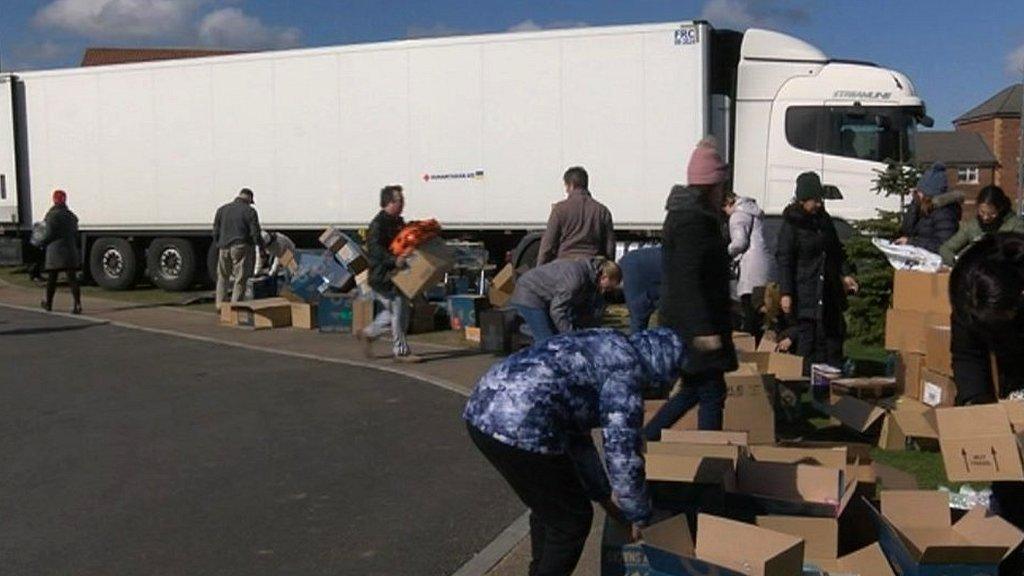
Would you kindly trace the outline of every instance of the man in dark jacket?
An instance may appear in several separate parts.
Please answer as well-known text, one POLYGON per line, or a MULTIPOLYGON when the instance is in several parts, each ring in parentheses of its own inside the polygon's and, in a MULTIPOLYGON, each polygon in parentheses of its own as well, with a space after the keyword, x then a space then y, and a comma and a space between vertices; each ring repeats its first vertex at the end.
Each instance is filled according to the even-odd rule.
POLYGON ((847 293, 855 293, 859 288, 832 219, 823 205, 824 189, 817 173, 805 172, 797 178, 795 201, 783 211, 783 222, 779 232, 776 254, 782 313, 794 319, 797 330, 797 353, 805 358, 805 374, 812 363, 826 363, 837 368, 842 366, 845 325, 843 314, 847 306, 847 293))
POLYGON ((535 345, 555 335, 575 331, 593 322, 593 316, 597 309, 600 295, 618 287, 622 277, 621 271, 615 263, 598 258, 583 260, 558 260, 533 268, 518 278, 510 303, 530 328, 535 345))
POLYGON ((670 193, 666 207, 668 212, 663 227, 663 280, 659 316, 660 324, 678 331, 689 351, 682 368, 683 386, 648 423, 644 433, 649 440, 659 440, 663 429, 669 427, 690 409, 699 404, 698 425, 701 430, 721 430, 726 392, 724 373, 737 369, 737 358, 731 336, 730 259, 727 252, 727 243, 722 233, 722 209, 728 169, 717 151, 713 140, 705 139, 693 152, 687 169, 688 186, 675 185, 670 193))
MULTIPOLYGON (((954 380, 957 388, 956 404, 960 406, 993 403, 1001 399, 1024 400, 1024 281, 1024 233, 999 233, 982 237, 957 260, 951 275, 949 288, 952 306, 951 347, 954 380)), ((992 482, 993 511, 1018 527, 1024 529, 1024 482, 992 482)), ((1021 574, 1022 555, 1018 552, 1010 562, 1013 566, 1004 564, 1002 574, 1021 574)))
POLYGON ((948 190, 947 172, 944 164, 937 162, 928 168, 921 176, 911 202, 901 224, 901 237, 896 240, 896 244, 909 244, 939 254, 942 245, 957 233, 962 214, 963 193, 948 190))
POLYGON ((406 225, 401 215, 404 209, 404 198, 403 187, 399 185, 387 185, 380 192, 380 211, 369 224, 367 236, 367 257, 369 261, 369 283, 381 308, 371 325, 356 334, 357 338, 363 341, 367 357, 373 357, 372 343, 390 328, 392 336, 392 347, 393 357, 396 361, 413 363, 423 361, 420 357, 412 354, 406 339, 406 333, 411 304, 392 282, 392 276, 405 265, 405 257, 392 254, 390 244, 406 225))
POLYGON ((650 319, 660 303, 662 278, 662 248, 658 246, 640 248, 628 252, 618 261, 623 277, 622 287, 630 321, 630 332, 635 333, 648 328, 650 319))
POLYGON ((64 272, 72 292, 74 302, 72 313, 81 315, 82 309, 78 273, 81 263, 78 236, 78 217, 67 207, 67 194, 62 190, 55 190, 52 197, 53 205, 45 216, 45 233, 39 242, 39 246, 45 249, 45 257, 44 268, 47 273, 46 291, 42 306, 46 311, 51 311, 59 273, 64 272))
POLYGON ((262 238, 258 214, 253 207, 254 197, 252 190, 244 187, 233 201, 220 207, 216 213, 213 226, 213 239, 219 250, 217 274, 216 303, 218 310, 228 297, 228 287, 231 283, 231 302, 239 302, 244 298, 248 280, 254 272, 257 247, 261 246, 262 238))
POLYGON ((563 177, 567 198, 553 205, 546 228, 542 238, 537 264, 542 265, 556 259, 571 258, 589 258, 599 255, 612 262, 615 258, 615 243, 613 222, 611 213, 604 205, 594 199, 589 191, 589 178, 586 170, 579 166, 568 168, 563 177))

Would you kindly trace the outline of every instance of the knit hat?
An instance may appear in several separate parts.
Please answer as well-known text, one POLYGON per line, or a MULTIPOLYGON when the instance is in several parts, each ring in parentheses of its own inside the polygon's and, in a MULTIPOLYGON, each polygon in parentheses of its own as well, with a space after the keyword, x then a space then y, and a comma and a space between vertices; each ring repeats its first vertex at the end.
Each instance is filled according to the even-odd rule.
POLYGON ((689 185, 714 185, 726 181, 728 177, 728 167, 722 159, 715 146, 715 140, 709 137, 700 141, 691 155, 687 169, 687 179, 689 185))
POLYGON ((816 172, 810 171, 801 174, 797 177, 795 194, 797 201, 801 202, 813 199, 820 200, 824 198, 824 190, 819 176, 816 172))
POLYGON ((945 165, 939 161, 927 168, 922 175, 917 185, 917 189, 926 197, 933 198, 947 192, 948 188, 948 183, 945 165))
POLYGON ((52 199, 54 204, 66 204, 67 199, 67 195, 65 191, 58 189, 52 193, 52 199))

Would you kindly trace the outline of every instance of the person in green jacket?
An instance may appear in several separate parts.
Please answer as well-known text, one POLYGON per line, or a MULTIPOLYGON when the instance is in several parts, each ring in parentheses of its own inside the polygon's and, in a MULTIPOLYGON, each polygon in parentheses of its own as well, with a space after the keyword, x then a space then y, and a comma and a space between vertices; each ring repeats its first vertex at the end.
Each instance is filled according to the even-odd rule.
POLYGON ((1024 219, 1011 213, 1011 202, 1004 192, 999 186, 987 185, 979 192, 976 202, 976 219, 966 222, 960 227, 958 232, 943 244, 940 248, 940 254, 945 265, 952 267, 958 256, 974 242, 987 234, 999 232, 1024 232, 1024 219))

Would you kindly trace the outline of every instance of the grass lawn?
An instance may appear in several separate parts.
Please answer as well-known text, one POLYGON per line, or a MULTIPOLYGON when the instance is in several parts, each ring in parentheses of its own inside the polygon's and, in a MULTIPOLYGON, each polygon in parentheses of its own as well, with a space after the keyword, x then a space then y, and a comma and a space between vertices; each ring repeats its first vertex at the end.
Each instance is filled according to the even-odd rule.
MULTIPOLYGON (((167 292, 148 283, 141 282, 135 289, 124 291, 109 291, 94 285, 82 285, 82 296, 91 296, 141 305, 178 305, 201 296, 212 294, 210 290, 194 290, 182 292, 167 292)), ((44 286, 29 279, 28 275, 22 267, 2 267, 0 271, 0 280, 16 286, 38 289, 42 298, 44 286)), ((59 291, 67 289, 62 276, 59 291)), ((209 311, 213 312, 212 305, 208 305, 209 311)), ((199 310, 205 306, 198 305, 199 310)))

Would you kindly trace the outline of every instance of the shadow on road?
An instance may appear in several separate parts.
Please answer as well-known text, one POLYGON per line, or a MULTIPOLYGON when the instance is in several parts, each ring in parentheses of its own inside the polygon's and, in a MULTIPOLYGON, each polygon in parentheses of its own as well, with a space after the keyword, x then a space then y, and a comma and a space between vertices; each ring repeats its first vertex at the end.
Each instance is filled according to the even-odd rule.
POLYGON ((94 323, 70 325, 65 325, 29 328, 18 328, 7 330, 0 330, 0 336, 24 336, 73 331, 88 329, 98 326, 108 324, 107 323, 94 323))

